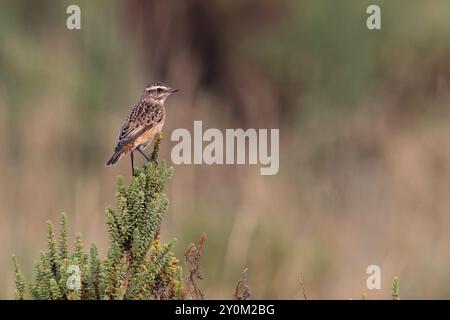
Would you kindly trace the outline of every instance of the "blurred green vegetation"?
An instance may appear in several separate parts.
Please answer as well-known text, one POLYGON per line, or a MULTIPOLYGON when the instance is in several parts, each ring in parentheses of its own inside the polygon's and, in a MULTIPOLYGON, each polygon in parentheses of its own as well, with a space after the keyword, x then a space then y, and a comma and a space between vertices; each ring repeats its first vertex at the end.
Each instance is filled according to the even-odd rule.
MULTIPOLYGON (((191 129, 194 120, 203 120, 204 127, 231 128, 239 127, 280 128, 281 164, 278 176, 262 177, 254 166, 177 166, 168 190, 171 203, 162 235, 179 238, 177 255, 204 231, 208 235, 202 263, 207 298, 232 298, 233 287, 246 266, 253 298, 294 298, 299 296, 298 278, 301 272, 309 298, 339 298, 360 297, 365 291, 366 267, 372 263, 382 266, 384 289, 395 274, 402 280, 402 298, 447 298, 450 293, 449 215, 450 205, 450 133, 450 1, 442 0, 362 1, 358 0, 280 1, 105 1, 4 1, 0 1, 0 177, 0 242, 3 255, 0 259, 0 298, 13 297, 13 281, 10 254, 20 255, 22 266, 29 266, 44 243, 45 221, 67 211, 74 232, 82 232, 86 244, 96 242, 102 256, 108 247, 102 208, 114 202, 114 176, 130 172, 127 159, 114 168, 104 168, 124 118, 148 82, 160 79, 182 90, 179 95, 167 101, 167 118, 161 158, 170 160, 170 132, 179 127, 191 129), (78 4, 82 12, 82 30, 69 32, 65 26, 67 5, 78 4), (379 4, 382 11, 382 30, 366 30, 367 5, 379 4)), ((389 298, 388 290, 368 293, 368 298, 389 298)), ((24 270, 25 276, 31 278, 31 270, 24 270)))

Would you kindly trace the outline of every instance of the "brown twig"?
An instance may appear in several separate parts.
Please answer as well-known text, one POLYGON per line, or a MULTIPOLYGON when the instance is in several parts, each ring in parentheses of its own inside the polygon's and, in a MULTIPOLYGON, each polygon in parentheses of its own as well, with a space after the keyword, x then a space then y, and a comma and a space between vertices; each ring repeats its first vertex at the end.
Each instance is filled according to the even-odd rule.
POLYGON ((299 284, 302 290, 302 292, 304 300, 308 300, 308 297, 306 293, 305 287, 303 281, 303 277, 301 273, 300 272, 299 280, 299 284))
POLYGON ((204 294, 199 287, 198 281, 204 279, 200 272, 200 259, 206 238, 205 232, 200 237, 199 243, 196 245, 192 243, 189 245, 185 253, 185 263, 187 268, 185 270, 185 279, 187 292, 191 295, 193 299, 200 300, 204 300, 204 294))
POLYGON ((242 273, 241 279, 237 282, 235 289, 235 291, 233 295, 235 300, 247 300, 249 299, 251 295, 251 291, 248 285, 247 276, 247 274, 248 268, 245 268, 242 273))

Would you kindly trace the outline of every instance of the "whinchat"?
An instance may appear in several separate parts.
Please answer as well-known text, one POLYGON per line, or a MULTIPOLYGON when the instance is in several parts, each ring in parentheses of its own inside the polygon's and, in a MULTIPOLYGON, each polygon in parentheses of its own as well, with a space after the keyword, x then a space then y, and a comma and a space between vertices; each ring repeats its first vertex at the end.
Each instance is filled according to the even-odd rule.
POLYGON ((110 166, 116 164, 121 157, 130 153, 132 170, 132 175, 134 175, 134 156, 133 152, 136 150, 144 156, 147 161, 151 160, 143 151, 152 141, 156 133, 161 131, 165 121, 165 112, 164 103, 167 97, 178 90, 171 87, 160 82, 155 82, 146 87, 144 93, 136 104, 132 109, 129 115, 121 128, 117 144, 114 150, 114 153, 111 158, 105 165, 110 166))

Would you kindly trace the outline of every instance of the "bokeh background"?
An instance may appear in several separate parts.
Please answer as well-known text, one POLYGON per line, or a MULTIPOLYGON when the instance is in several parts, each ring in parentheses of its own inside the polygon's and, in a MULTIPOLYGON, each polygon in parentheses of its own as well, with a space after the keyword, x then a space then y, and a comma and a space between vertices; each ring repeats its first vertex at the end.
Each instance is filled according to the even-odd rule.
POLYGON ((246 266, 253 298, 303 299, 300 276, 309 299, 359 298, 366 292, 371 299, 389 298, 392 276, 400 276, 402 298, 450 298, 450 2, 446 0, 422 1, 418 0, 376 1, 347 0, 147 1, 136 0, 126 1, 12 1, 0 0, 0 297, 8 299, 13 295, 12 253, 16 253, 28 279, 32 278, 32 265, 46 245, 46 219, 57 220, 62 210, 68 214, 72 239, 76 232, 82 232, 86 246, 95 241, 104 256, 107 248, 104 208, 115 204, 115 179, 120 173, 129 179, 129 159, 121 161, 117 167, 105 168, 104 164, 113 150, 120 125, 148 82, 162 80, 182 90, 167 101, 167 119, 161 157, 170 161, 170 133, 177 128, 192 129, 194 120, 202 120, 204 128, 280 128, 280 170, 277 176, 260 176, 258 166, 177 165, 167 190, 171 203, 161 234, 164 241, 177 237, 176 252, 181 258, 187 246, 205 232, 207 239, 201 266, 205 278, 201 285, 208 298, 232 298, 234 286, 246 266), (66 7, 72 3, 81 6, 82 31, 66 30, 66 7), (380 4, 382 11, 382 30, 370 31, 366 29, 367 5, 380 4), (375 263, 382 269, 382 290, 366 289, 366 268, 375 263))

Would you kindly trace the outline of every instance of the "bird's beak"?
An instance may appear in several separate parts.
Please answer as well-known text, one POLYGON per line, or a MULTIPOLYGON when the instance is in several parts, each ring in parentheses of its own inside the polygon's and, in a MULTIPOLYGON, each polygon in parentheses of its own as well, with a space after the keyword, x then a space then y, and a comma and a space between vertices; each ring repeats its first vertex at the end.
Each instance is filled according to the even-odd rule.
POLYGON ((168 91, 171 93, 175 93, 180 91, 179 90, 174 88, 172 88, 168 91))

